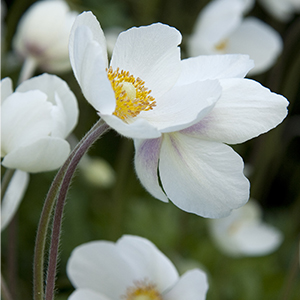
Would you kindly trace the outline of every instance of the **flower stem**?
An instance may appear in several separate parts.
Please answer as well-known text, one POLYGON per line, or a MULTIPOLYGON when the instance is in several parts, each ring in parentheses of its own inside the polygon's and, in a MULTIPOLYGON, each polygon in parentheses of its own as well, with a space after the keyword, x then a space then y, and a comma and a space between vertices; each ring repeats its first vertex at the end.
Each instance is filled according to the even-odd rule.
POLYGON ((54 287, 57 257, 57 249, 54 248, 58 247, 61 220, 65 197, 72 177, 77 165, 81 158, 95 141, 100 138, 103 133, 109 129, 108 125, 100 119, 83 138, 74 149, 66 161, 57 174, 53 181, 46 198, 41 216, 36 239, 34 259, 34 300, 44 300, 44 265, 45 247, 48 229, 54 205, 57 199, 57 208, 55 214, 53 226, 50 255, 48 270, 47 289, 48 299, 52 299, 54 287), (62 214, 57 216, 56 214, 62 214))
POLYGON ((9 290, 8 289, 6 282, 3 277, 1 273, 1 293, 4 300, 13 300, 12 296, 11 295, 9 290))

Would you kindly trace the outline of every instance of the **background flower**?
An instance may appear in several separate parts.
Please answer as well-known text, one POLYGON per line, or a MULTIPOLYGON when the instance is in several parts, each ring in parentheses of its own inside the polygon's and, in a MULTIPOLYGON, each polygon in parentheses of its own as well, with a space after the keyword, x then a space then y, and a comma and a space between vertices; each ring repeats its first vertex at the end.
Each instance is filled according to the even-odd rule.
POLYGON ((263 222, 262 217, 262 210, 258 203, 252 199, 244 206, 236 210, 233 210, 228 217, 209 221, 209 225, 211 236, 221 251, 230 256, 260 256, 269 254, 276 250, 282 242, 283 238, 282 233, 274 227, 263 222))
POLYGON ((73 252, 68 262, 67 269, 68 277, 77 290, 68 298, 73 300, 80 299, 102 299, 111 300, 123 298, 127 300, 143 298, 147 299, 168 300, 181 300, 204 299, 208 288, 208 285, 205 273, 198 269, 190 270, 180 277, 170 260, 156 248, 156 246, 146 239, 140 237, 125 235, 115 243, 104 241, 100 241, 90 242, 77 247, 73 252))
POLYGON ((272 27, 256 18, 250 17, 243 19, 243 15, 250 4, 246 1, 236 0, 214 0, 209 3, 200 13, 196 22, 193 33, 188 40, 188 51, 191 56, 195 56, 203 54, 218 54, 233 53, 248 54, 254 61, 254 68, 248 73, 251 75, 262 73, 271 67, 275 62, 282 50, 282 41, 280 36, 272 27))
POLYGON ((2 165, 8 168, 21 170, 32 173, 53 170, 61 166, 68 156, 70 149, 69 144, 64 140, 74 128, 77 122, 78 114, 78 110, 76 98, 64 81, 54 75, 44 74, 26 81, 17 87, 16 91, 12 93, 12 83, 10 79, 6 78, 1 81, 1 91, 2 109, 1 113, 2 121, 2 139, 1 149, 2 165))
POLYGON ((43 70, 49 72, 55 72, 70 70, 70 65, 68 53, 68 41, 71 28, 74 21, 77 15, 75 11, 70 11, 68 4, 62 0, 45 0, 34 3, 24 14, 19 23, 13 42, 13 46, 19 55, 25 59, 29 59, 34 66, 38 66, 43 70))

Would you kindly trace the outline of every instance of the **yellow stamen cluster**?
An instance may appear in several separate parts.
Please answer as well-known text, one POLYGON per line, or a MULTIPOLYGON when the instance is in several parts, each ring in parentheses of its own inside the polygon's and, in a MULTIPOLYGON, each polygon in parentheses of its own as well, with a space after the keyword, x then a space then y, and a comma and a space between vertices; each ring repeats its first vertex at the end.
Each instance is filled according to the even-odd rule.
POLYGON ((107 71, 108 78, 110 81, 113 89, 115 93, 116 103, 116 108, 113 114, 125 121, 127 121, 131 118, 135 117, 143 111, 148 111, 153 109, 156 105, 154 97, 150 96, 151 90, 149 90, 144 86, 145 82, 139 78, 136 78, 127 71, 120 71, 118 67, 115 71, 110 67, 107 71))
POLYGON ((129 287, 125 296, 122 296, 122 299, 127 300, 163 300, 162 296, 161 295, 157 290, 155 285, 146 281, 136 281, 134 287, 129 287))

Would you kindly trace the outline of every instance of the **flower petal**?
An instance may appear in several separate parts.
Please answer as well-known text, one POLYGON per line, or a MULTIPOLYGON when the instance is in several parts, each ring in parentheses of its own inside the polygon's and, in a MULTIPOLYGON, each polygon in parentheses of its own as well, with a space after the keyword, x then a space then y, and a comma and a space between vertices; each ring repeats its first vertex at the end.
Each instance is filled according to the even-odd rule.
POLYGON ((278 248, 281 243, 283 239, 281 232, 274 227, 261 222, 259 223, 244 224, 244 226, 241 226, 234 236, 234 242, 237 246, 238 254, 241 255, 255 256, 266 255, 274 251, 278 248))
POLYGON ((194 269, 183 274, 179 280, 171 290, 167 292, 164 296, 164 300, 196 300, 194 299, 201 300, 206 300, 206 295, 208 288, 208 284, 206 274, 202 271, 198 269, 194 269))
POLYGON ((1 207, 1 230, 4 230, 11 220, 16 212, 25 193, 29 182, 29 174, 20 170, 16 170, 9 184, 5 194, 2 200, 1 207))
POLYGON ((275 62, 282 50, 283 46, 282 39, 278 32, 273 29, 272 27, 256 18, 250 17, 245 19, 236 31, 232 33, 232 34, 228 40, 227 53, 235 53, 248 54, 250 58, 254 60, 255 65, 253 69, 248 73, 252 75, 260 73, 265 71, 269 69, 275 62))
POLYGON ((286 117, 288 101, 283 96, 270 92, 270 90, 262 86, 256 81, 245 79, 225 79, 220 81, 223 91, 221 98, 216 104, 214 108, 203 120, 187 129, 183 130, 184 133, 201 138, 213 140, 231 144, 240 143, 250 139, 270 130, 278 125, 286 117))
POLYGON ((3 156, 21 145, 26 145, 31 143, 37 139, 50 134, 52 129, 52 123, 51 112, 52 106, 50 102, 47 102, 47 95, 38 90, 34 90, 23 93, 16 92, 10 95, 3 104, 1 112, 2 122, 2 133, 1 155, 3 156))
POLYGON ((12 80, 8 77, 7 77, 1 80, 1 104, 3 104, 7 97, 11 95, 13 93, 12 84, 12 80))
POLYGON ((182 70, 181 75, 176 85, 183 85, 198 81, 204 80, 211 79, 238 78, 244 78, 248 72, 254 65, 253 61, 249 59, 249 55, 231 54, 225 54, 223 55, 203 55, 196 57, 182 60, 182 70))
POLYGON ((2 165, 8 168, 17 169, 32 173, 42 172, 54 170, 60 167, 64 163, 68 156, 70 151, 70 147, 68 143, 64 140, 59 138, 53 137, 45 137, 39 139, 32 143, 25 146, 21 146, 16 148, 5 156, 2 162, 2 165))
POLYGON ((122 120, 114 115, 110 115, 101 114, 99 111, 99 114, 108 125, 122 135, 131 138, 144 139, 148 138, 148 139, 160 137, 161 133, 152 125, 146 120, 144 119, 138 119, 136 120, 132 123, 126 123, 122 120))
POLYGON ((172 263, 153 243, 146 239, 141 237, 128 235, 125 235, 117 241, 116 245, 124 258, 135 272, 136 276, 137 276, 136 280, 142 280, 146 279, 154 283, 159 291, 164 291, 174 285, 174 283, 178 280, 179 276, 176 269, 172 263))
POLYGON ((57 128, 52 131, 52 136, 59 136, 65 139, 74 128, 77 123, 78 119, 79 111, 77 101, 75 96, 68 86, 66 82, 54 75, 50 75, 45 73, 39 76, 34 77, 21 83, 16 90, 18 92, 24 92, 32 90, 39 90, 43 92, 47 95, 47 101, 49 101, 56 106, 59 111, 59 118, 56 118, 54 124, 57 128), (64 125, 60 127, 56 124, 60 124, 63 123, 64 125))
POLYGON ((178 47, 181 41, 181 35, 179 31, 167 25, 157 23, 153 25, 136 28, 132 28, 120 34, 117 40, 112 56, 111 65, 114 70, 119 67, 121 70, 128 71, 135 77, 139 77, 145 82, 145 86, 153 92, 150 94, 156 98, 159 97, 171 88, 175 83, 180 74, 181 67, 180 62, 180 50, 178 47))
POLYGON ((107 64, 107 59, 103 59, 106 53, 104 55, 104 47, 102 43, 100 45, 99 37, 96 37, 96 28, 98 27, 98 33, 101 37, 103 33, 99 24, 91 13, 85 13, 78 16, 71 31, 69 48, 71 64, 73 69, 74 74, 80 86, 85 97, 94 108, 104 114, 111 114, 115 109, 116 103, 115 96, 106 72, 107 64))
POLYGON ((156 198, 167 203, 169 201, 159 185, 158 175, 157 173, 159 156, 161 144, 161 139, 156 139, 138 140, 134 140, 135 150, 135 169, 137 173, 138 177, 142 184, 151 195, 156 198))
POLYGON ((100 294, 101 293, 97 293, 92 290, 86 289, 76 289, 68 298, 68 300, 112 300, 112 299, 100 294))
POLYGON ((249 183, 243 174, 243 163, 241 157, 236 153, 229 146, 219 143, 202 140, 184 135, 179 133, 164 135, 160 154, 159 173, 164 190, 171 201, 180 208, 185 211, 194 213, 204 217, 217 218, 228 215, 232 209, 237 208, 243 205, 247 202, 249 195, 249 183))
POLYGON ((195 83, 175 87, 165 94, 157 101, 157 105, 153 110, 141 112, 137 117, 137 119, 142 118, 146 120, 161 132, 168 132, 177 131, 196 123, 206 115, 213 107, 219 98, 222 91, 218 81, 216 80, 204 80, 206 81, 194 82, 195 83))

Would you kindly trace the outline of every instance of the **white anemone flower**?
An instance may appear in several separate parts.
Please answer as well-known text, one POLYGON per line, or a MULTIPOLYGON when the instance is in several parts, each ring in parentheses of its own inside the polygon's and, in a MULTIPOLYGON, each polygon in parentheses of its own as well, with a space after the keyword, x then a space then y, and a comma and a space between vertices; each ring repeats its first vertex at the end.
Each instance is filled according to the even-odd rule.
POLYGON ((38 1, 29 8, 22 17, 18 25, 16 33, 13 40, 13 46, 17 53, 25 59, 29 59, 31 63, 45 71, 52 72, 66 71, 70 69, 70 65, 68 51, 68 41, 71 28, 78 13, 70 10, 68 4, 62 0, 46 0, 42 1, 38 1))
POLYGON ((255 67, 248 73, 251 75, 259 74, 269 69, 275 63, 283 48, 283 43, 280 35, 272 27, 258 19, 253 17, 242 18, 245 11, 249 5, 247 1, 235 0, 214 0, 207 5, 200 13, 196 22, 193 33, 188 40, 188 47, 189 55, 194 56, 210 54, 218 54, 233 53, 248 54, 254 61, 255 67))
POLYGON ((1 139, 1 149, 2 165, 11 169, 18 169, 27 172, 33 173, 54 170, 58 168, 63 164, 70 152, 70 147, 68 143, 65 139, 74 128, 77 122, 78 116, 78 110, 77 101, 74 95, 65 82, 55 75, 44 74, 25 81, 17 87, 14 93, 12 89, 12 82, 10 78, 6 78, 1 81, 1 116, 2 120, 1 139))
POLYGON ((266 9, 269 13, 277 19, 283 22, 287 22, 287 21, 291 20, 295 13, 299 13, 300 11, 300 0, 260 0, 260 2, 266 9))
POLYGON ((86 98, 108 124, 121 134, 134 139, 136 151, 135 164, 137 174, 144 187, 155 197, 167 203, 169 199, 183 210, 212 218, 228 215, 232 209, 240 207, 247 202, 249 195, 249 183, 243 174, 243 161, 226 143, 231 144, 243 142, 271 129, 280 123, 286 117, 288 101, 283 97, 273 93, 253 80, 243 79, 254 63, 244 55, 201 56, 181 61, 179 45, 182 35, 174 28, 159 23, 148 26, 130 29, 120 34, 116 42, 111 61, 108 67, 105 37, 99 23, 91 12, 85 12, 77 17, 71 32, 70 41, 70 59, 74 73, 86 98))
POLYGON ((228 217, 209 221, 209 226, 212 238, 221 251, 230 256, 236 257, 243 256, 262 256, 273 252, 282 244, 283 236, 279 230, 272 226, 262 221, 262 210, 258 203, 252 199, 245 205, 237 210, 233 210, 228 217))
POLYGON ((170 260, 152 243, 147 239, 136 236, 125 235, 115 243, 107 241, 97 241, 91 242, 81 245, 74 249, 68 262, 67 267, 67 273, 70 280, 76 289, 68 299, 71 300, 80 300, 84 299, 95 300, 116 300, 120 299, 129 300, 201 300, 205 299, 208 288, 207 278, 205 273, 199 269, 194 269, 186 272, 180 277, 176 269, 170 260))

